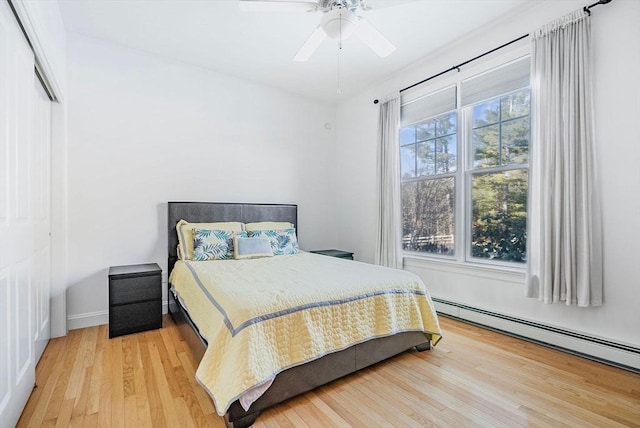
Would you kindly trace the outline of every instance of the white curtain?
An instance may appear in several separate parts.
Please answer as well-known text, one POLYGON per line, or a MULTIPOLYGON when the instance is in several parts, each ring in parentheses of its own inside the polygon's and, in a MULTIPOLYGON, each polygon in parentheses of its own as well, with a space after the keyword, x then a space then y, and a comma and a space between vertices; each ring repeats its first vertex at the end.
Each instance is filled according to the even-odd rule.
POLYGON ((399 130, 400 108, 399 93, 392 98, 380 104, 378 143, 377 170, 378 204, 376 251, 375 256, 375 264, 396 268, 402 268, 401 239, 400 176, 399 153, 399 130))
POLYGON ((595 152, 593 119, 590 17, 580 9, 535 31, 532 35, 531 80, 532 94, 532 150, 530 164, 527 297, 536 297, 545 303, 564 302, 568 305, 597 306, 602 305, 603 285, 601 220, 595 152))

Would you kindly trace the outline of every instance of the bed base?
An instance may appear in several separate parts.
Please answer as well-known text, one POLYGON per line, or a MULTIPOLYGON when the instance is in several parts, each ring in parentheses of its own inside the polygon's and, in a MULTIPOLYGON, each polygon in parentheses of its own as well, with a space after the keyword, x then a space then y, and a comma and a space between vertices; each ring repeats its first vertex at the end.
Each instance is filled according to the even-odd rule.
MULTIPOLYGON (((272 384, 262 396, 252 404, 249 411, 245 411, 237 400, 232 404, 224 417, 227 426, 237 428, 247 427, 252 425, 262 410, 390 357, 414 347, 421 351, 430 348, 431 335, 420 332, 405 332, 391 336, 374 339, 328 355, 308 363, 288 369, 277 375, 272 384)), ((175 224, 182 218, 190 222, 236 221, 244 222, 267 221, 284 221, 292 223, 297 229, 297 205, 285 204, 257 204, 201 202, 169 202, 167 215, 168 237, 168 261, 167 270, 170 274, 177 259, 177 250, 178 238, 175 224)), ((200 361, 205 351, 207 344, 185 310, 176 299, 172 292, 168 290, 168 300, 169 312, 176 323, 184 339, 191 349, 195 358, 200 361)))
MULTIPOLYGON (((325 356, 305 364, 288 369, 278 374, 270 387, 259 399, 254 402, 248 411, 244 410, 238 401, 233 402, 224 417, 227 427, 234 428, 243 428, 251 426, 263 410, 303 393, 381 361, 412 348, 422 351, 430 349, 431 336, 422 332, 404 332, 391 336, 373 339, 325 356)), ((188 314, 179 303, 172 292, 169 292, 169 312, 177 325, 185 341, 189 346, 195 358, 201 359, 207 346, 206 342, 199 334, 188 314)))

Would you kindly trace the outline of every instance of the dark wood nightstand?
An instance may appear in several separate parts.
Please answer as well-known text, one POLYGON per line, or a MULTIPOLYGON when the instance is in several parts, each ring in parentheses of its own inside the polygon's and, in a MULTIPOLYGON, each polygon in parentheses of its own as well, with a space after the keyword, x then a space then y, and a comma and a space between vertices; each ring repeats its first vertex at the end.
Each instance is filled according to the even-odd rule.
POLYGON ((109 338, 162 327, 162 270, 156 263, 122 266, 114 266, 109 268, 109 338))
POLYGON ((346 259, 353 260, 353 252, 351 252, 340 250, 332 249, 329 249, 325 250, 313 250, 309 252, 328 256, 346 259))

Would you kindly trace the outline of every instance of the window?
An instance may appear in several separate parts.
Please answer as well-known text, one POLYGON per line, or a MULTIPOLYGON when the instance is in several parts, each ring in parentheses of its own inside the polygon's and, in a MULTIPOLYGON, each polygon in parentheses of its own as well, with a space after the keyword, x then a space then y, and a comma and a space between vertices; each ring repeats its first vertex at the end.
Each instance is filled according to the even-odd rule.
POLYGON ((400 142, 403 218, 403 248, 409 250, 454 255, 455 188, 457 163, 457 112, 451 112, 402 128, 400 142))
POLYGON ((530 92, 528 88, 489 100, 471 107, 471 134, 472 158, 469 170, 471 178, 471 257, 520 262, 526 261, 526 212, 528 171, 527 166, 530 128, 529 105, 530 92))
POLYGON ((529 60, 525 58, 465 80, 458 81, 456 85, 432 94, 417 93, 402 96, 400 144, 402 217, 402 245, 404 250, 462 261, 491 262, 526 262, 526 217, 530 129, 529 60))

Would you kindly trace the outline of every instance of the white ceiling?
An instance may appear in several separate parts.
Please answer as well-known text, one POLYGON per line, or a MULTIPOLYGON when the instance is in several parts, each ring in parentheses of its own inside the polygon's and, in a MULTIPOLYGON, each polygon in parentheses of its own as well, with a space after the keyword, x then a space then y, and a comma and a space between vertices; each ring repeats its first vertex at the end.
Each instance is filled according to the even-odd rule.
POLYGON ((327 38, 308 62, 300 63, 290 61, 319 22, 321 14, 302 12, 240 12, 237 0, 59 0, 65 26, 68 30, 227 74, 263 83, 327 102, 335 103, 359 93, 369 85, 377 83, 446 44, 533 0, 367 0, 374 9, 360 13, 398 49, 387 58, 379 58, 355 36, 346 40, 340 55, 336 42, 327 38), (337 95, 339 59, 341 95, 337 95))

